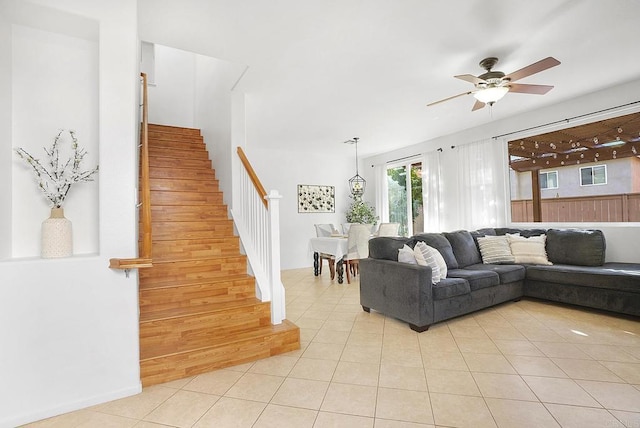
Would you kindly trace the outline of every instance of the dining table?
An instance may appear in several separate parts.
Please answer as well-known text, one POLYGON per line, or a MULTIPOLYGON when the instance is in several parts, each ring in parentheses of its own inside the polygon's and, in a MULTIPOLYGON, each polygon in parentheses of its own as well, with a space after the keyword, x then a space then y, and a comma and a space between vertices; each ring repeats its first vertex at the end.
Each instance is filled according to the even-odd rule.
POLYGON ((343 284, 344 268, 344 258, 348 251, 348 240, 346 235, 334 235, 327 237, 321 237, 311 238, 309 242, 309 251, 313 253, 314 265, 314 275, 319 276, 319 257, 320 253, 329 254, 335 257, 336 263, 336 268, 339 284, 343 284))

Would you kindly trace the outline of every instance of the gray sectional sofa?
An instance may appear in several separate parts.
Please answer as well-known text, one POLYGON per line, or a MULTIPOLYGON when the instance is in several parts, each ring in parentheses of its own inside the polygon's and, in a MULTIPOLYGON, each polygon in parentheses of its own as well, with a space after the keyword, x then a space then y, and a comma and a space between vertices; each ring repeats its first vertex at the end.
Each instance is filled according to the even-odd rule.
POLYGON ((475 231, 458 231, 447 233, 429 233, 416 235, 410 238, 390 237, 379 237, 369 240, 369 258, 360 260, 360 302, 365 311, 375 310, 408 323, 413 330, 420 332, 427 330, 431 324, 525 296, 616 312, 640 317, 640 263, 605 263, 606 242, 603 233, 598 230, 558 229, 525 229, 489 228, 475 231), (483 236, 503 235, 508 233, 517 233, 523 237, 546 235, 546 253, 552 265, 516 264, 484 264, 476 239, 483 236), (436 284, 432 284, 430 267, 398 262, 398 250, 406 245, 413 248, 419 240, 439 251, 447 265, 447 277, 436 284))

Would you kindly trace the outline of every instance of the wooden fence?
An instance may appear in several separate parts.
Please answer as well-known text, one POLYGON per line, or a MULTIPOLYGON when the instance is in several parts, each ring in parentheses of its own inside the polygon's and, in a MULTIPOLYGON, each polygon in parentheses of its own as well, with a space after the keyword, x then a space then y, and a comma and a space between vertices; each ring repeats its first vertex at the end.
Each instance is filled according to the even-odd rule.
MULTIPOLYGON (((630 194, 621 194, 585 197, 554 198, 542 199, 541 204, 543 222, 640 222, 640 193, 632 193, 630 194)), ((511 212, 512 222, 533 222, 533 200, 511 200, 511 212)))

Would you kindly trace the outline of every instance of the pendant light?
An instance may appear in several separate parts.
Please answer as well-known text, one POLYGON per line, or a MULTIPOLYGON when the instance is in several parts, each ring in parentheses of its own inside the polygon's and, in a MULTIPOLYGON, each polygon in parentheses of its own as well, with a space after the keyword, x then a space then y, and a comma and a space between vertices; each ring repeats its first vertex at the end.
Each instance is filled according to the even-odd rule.
POLYGON ((361 197, 364 193, 366 186, 366 180, 358 174, 358 155, 357 146, 359 137, 355 137, 351 139, 344 142, 350 144, 355 144, 356 158, 355 156, 356 164, 356 175, 349 179, 349 186, 351 193, 354 197, 361 197))

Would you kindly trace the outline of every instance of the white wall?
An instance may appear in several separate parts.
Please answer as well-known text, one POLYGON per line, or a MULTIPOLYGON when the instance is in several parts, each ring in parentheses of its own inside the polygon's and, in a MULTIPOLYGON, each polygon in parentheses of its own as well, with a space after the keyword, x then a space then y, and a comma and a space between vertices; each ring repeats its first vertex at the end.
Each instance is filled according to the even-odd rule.
MULTIPOLYGON (((391 152, 370 157, 364 160, 366 165, 375 165, 406 156, 429 152, 442 148, 442 177, 443 189, 442 193, 443 219, 442 229, 446 231, 465 227, 457 216, 459 204, 463 204, 457 193, 458 162, 455 153, 450 147, 490 138, 499 135, 513 132, 509 139, 523 137, 528 134, 517 133, 520 129, 524 129, 637 101, 637 96, 640 92, 640 79, 631 82, 584 96, 529 113, 494 121, 486 125, 424 142, 391 152)), ((635 250, 636 243, 640 241, 640 225, 633 223, 605 224, 601 223, 592 225, 583 223, 572 224, 542 223, 534 226, 551 227, 593 227, 603 230, 607 239, 607 260, 631 262, 640 262, 640 254, 635 250)), ((373 186, 375 182, 371 168, 365 168, 366 179, 373 186)), ((566 127, 604 118, 602 115, 599 119, 585 119, 573 121, 566 127)), ((561 126, 557 125, 543 130, 533 130, 528 133, 548 132, 561 126)), ((624 114, 640 110, 640 106, 637 105, 616 115, 624 114)), ((516 226, 528 227, 532 224, 518 224, 516 226)), ((500 109, 498 102, 493 109, 500 109)), ((508 174, 503 178, 508 181, 508 174)), ((508 191, 509 185, 503 186, 508 191)))
MULTIPOLYGON (((12 97, 11 92, 11 61, 3 60, 0 63, 0 184, 0 194, 5 195, 4 200, 8 200, 12 192, 12 162, 11 123, 12 119, 11 114, 12 97)), ((4 203, 0 208, 0 252, 0 260, 11 257, 12 241, 12 205, 4 203)), ((11 23, 7 13, 0 13, 0 58, 10 58, 12 50, 11 23)))
MULTIPOLYGON (((13 146, 23 148, 46 166, 48 159, 42 147, 49 148, 60 129, 75 130, 81 149, 87 150, 80 169, 89 170, 99 163, 98 154, 98 46, 96 40, 89 40, 19 25, 13 25, 12 44, 12 140, 13 146)), ((12 258, 40 256, 40 223, 50 215, 49 202, 38 188, 33 169, 14 154, 12 165, 13 174, 12 211, 12 258)), ((65 216, 73 223, 73 242, 74 254, 98 253, 98 174, 93 182, 78 183, 72 186, 64 204, 65 216)), ((71 140, 68 133, 64 131, 60 141, 61 162, 71 157, 71 140)))
MULTIPOLYGON (((249 159, 261 180, 267 192, 273 189, 278 190, 283 197, 280 202, 281 252, 281 265, 283 270, 312 266, 313 262, 312 253, 309 253, 309 239, 316 236, 314 223, 331 223, 338 226, 346 221, 345 212, 350 202, 348 188, 348 179, 355 175, 352 147, 338 142, 335 147, 327 147, 327 155, 308 156, 299 151, 280 151, 262 148, 257 137, 254 141, 249 137, 248 146, 244 148, 249 159), (298 213, 297 202, 297 184, 330 185, 335 187, 335 213, 298 213)), ((374 194, 367 189, 367 196, 374 194)))
MULTIPOLYGON (((0 0, 0 9, 6 18, 0 25, 0 50, 12 42, 6 28, 6 22, 57 32, 48 25, 60 22, 72 29, 93 28, 98 35, 98 136, 100 169, 98 187, 98 247, 95 255, 43 260, 38 258, 0 261, 0 342, 2 346, 0 358, 0 427, 10 427, 136 393, 141 390, 139 375, 137 277, 135 272, 127 279, 123 273, 108 269, 109 259, 115 257, 134 257, 137 252, 135 197, 137 129, 138 75, 135 2, 116 0, 108 2, 88 2, 84 0, 38 0, 34 2, 7 0, 0 0), (28 13, 21 13, 28 6, 28 13)), ((13 142, 6 144, 2 142, 0 159, 11 158, 13 142)), ((0 107, 0 123, 9 124, 6 108, 0 107)), ((74 109, 67 99, 60 99, 58 109, 74 109)), ((52 117, 48 113, 35 121, 47 121, 52 117)), ((62 44, 73 43, 64 38, 57 38, 62 44)), ((12 128, 11 134, 25 131, 12 128)))
POLYGON ((148 87, 149 117, 149 123, 194 128, 196 84, 195 80, 196 54, 160 45, 155 45, 155 85, 148 87))

